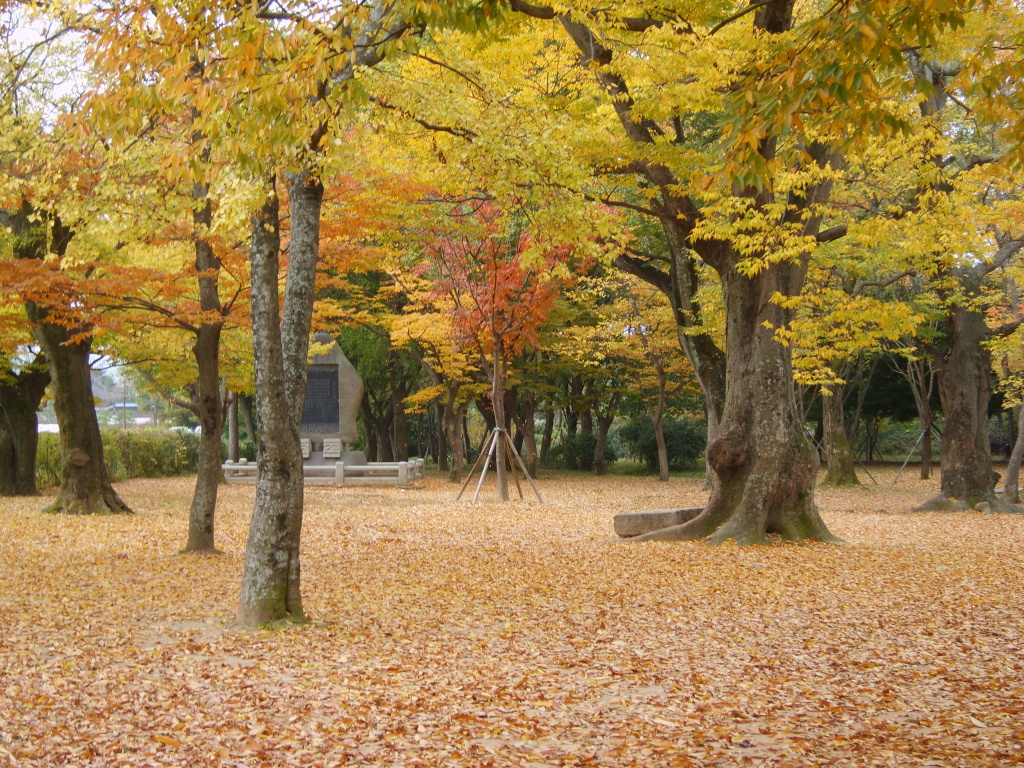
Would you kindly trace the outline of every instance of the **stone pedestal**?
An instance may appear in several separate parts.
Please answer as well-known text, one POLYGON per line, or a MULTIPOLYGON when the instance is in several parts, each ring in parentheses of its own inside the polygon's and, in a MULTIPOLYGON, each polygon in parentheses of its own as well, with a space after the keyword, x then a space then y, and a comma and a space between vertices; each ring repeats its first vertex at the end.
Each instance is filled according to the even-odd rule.
POLYGON ((325 333, 318 333, 313 338, 314 343, 330 345, 330 349, 324 354, 314 355, 307 368, 307 386, 299 437, 304 441, 304 464, 321 465, 343 460, 349 452, 349 445, 358 439, 357 419, 363 392, 362 380, 352 363, 347 359, 333 337, 325 333))

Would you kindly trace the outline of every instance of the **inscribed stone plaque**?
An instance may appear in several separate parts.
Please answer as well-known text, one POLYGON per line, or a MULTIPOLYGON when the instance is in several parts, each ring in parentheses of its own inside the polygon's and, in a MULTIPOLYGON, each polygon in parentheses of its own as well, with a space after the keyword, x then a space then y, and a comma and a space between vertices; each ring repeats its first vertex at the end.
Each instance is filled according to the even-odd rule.
POLYGON ((307 387, 302 416, 301 433, 338 433, 340 428, 339 375, 337 366, 310 366, 307 370, 307 387))

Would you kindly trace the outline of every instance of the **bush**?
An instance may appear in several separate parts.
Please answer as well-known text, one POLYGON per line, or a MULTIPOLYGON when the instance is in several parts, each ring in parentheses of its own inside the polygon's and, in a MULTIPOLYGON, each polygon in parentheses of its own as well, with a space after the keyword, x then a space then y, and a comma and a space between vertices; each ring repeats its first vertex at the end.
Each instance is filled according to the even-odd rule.
MULTIPOLYGON (((662 424, 668 455, 670 468, 678 470, 693 469, 706 448, 706 430, 704 425, 687 418, 677 418, 669 417, 664 419, 662 424)), ((659 467, 657 443, 652 420, 647 417, 641 417, 622 426, 617 434, 633 458, 645 462, 650 469, 657 471, 659 467)))
MULTIPOLYGON (((594 453, 597 443, 597 435, 592 432, 580 432, 573 435, 569 435, 555 446, 552 451, 553 458, 567 468, 589 471, 594 470, 594 453)), ((613 463, 618 457, 609 439, 605 446, 604 455, 606 463, 613 463)))
MULTIPOLYGON (((167 477, 197 472, 200 437, 191 432, 149 429, 110 429, 101 431, 106 464, 111 480, 116 481, 141 477, 167 477)), ((36 465, 36 475, 39 486, 44 488, 59 485, 61 476, 61 455, 59 435, 43 432, 40 436, 36 465)))
POLYGON ((251 462, 255 461, 257 458, 258 447, 255 442, 247 438, 241 438, 239 442, 239 459, 244 458, 251 462))

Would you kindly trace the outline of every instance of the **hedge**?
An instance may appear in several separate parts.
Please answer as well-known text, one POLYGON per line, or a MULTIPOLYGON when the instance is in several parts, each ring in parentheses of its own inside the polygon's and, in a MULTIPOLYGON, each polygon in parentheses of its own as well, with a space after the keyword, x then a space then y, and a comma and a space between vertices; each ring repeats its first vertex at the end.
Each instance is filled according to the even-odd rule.
MULTIPOLYGON (((150 429, 101 429, 104 449, 104 456, 110 477, 114 481, 145 477, 166 477, 190 474, 197 472, 200 437, 188 431, 150 429)), ((37 484, 42 488, 60 485, 60 452, 59 435, 51 433, 40 433, 36 467, 37 484)))

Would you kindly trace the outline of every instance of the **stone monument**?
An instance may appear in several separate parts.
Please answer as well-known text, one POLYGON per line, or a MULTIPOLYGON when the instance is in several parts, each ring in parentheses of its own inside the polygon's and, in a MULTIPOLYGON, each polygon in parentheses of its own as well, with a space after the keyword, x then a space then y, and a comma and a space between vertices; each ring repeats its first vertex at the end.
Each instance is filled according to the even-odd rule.
POLYGON ((366 458, 362 451, 353 451, 348 447, 358 439, 357 419, 363 392, 363 384, 360 376, 332 336, 326 333, 319 333, 313 336, 313 342, 331 347, 326 353, 314 355, 307 368, 307 385, 300 429, 300 436, 304 463, 311 465, 331 464, 340 461, 350 464, 365 464, 366 458))

